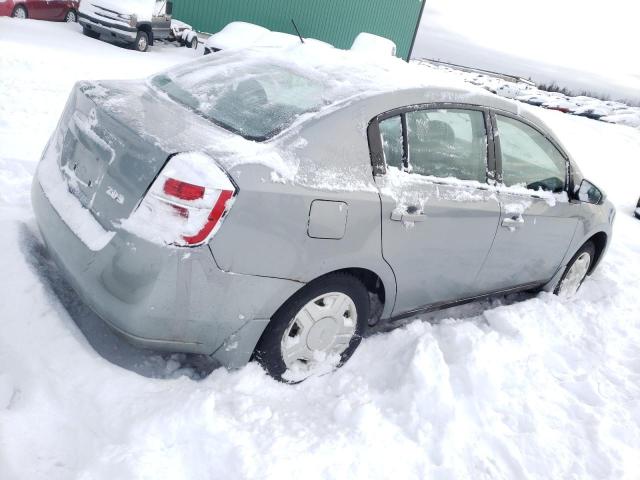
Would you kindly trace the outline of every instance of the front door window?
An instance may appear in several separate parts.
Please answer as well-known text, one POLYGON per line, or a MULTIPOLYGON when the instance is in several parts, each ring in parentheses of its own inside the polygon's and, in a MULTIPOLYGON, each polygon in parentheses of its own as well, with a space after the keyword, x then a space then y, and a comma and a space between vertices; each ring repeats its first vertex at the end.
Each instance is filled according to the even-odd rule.
POLYGON ((520 186, 533 190, 542 190, 557 193, 563 191, 565 187, 566 171, 566 161, 554 145, 535 129, 517 120, 496 114, 502 157, 502 169, 503 183, 507 186, 520 186))

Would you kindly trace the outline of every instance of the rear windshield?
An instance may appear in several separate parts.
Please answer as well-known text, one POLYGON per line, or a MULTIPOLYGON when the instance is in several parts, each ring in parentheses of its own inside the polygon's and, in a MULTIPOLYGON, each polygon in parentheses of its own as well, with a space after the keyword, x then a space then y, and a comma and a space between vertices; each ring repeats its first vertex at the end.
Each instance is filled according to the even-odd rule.
POLYGON ((173 99, 220 126, 251 140, 263 141, 269 139, 293 124, 301 115, 318 111, 330 102, 323 96, 323 87, 321 83, 278 65, 263 63, 256 64, 240 63, 225 64, 196 62, 191 68, 173 73, 166 73, 155 76, 151 81, 154 86, 167 94, 173 99))

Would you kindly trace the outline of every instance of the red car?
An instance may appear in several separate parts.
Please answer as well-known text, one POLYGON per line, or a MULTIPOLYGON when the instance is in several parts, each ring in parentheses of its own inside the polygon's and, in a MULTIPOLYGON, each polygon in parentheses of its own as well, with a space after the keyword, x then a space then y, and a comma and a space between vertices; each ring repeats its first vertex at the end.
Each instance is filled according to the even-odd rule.
POLYGON ((27 18, 45 20, 75 22, 77 21, 77 12, 79 1, 59 0, 0 0, 0 16, 11 16, 17 18, 27 18))

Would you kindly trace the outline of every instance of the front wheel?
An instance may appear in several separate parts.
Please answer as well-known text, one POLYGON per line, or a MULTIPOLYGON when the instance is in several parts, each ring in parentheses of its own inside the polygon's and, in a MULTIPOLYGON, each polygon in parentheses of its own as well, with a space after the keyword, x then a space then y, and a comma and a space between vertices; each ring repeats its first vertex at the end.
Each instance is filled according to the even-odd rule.
POLYGON ((139 51, 140 52, 146 52, 148 48, 149 42, 149 37, 147 33, 143 31, 139 31, 133 46, 134 46, 135 50, 139 51))
POLYGON ((73 10, 69 10, 65 16, 65 22, 70 23, 76 23, 77 21, 77 15, 75 11, 73 10))
POLYGON ((28 14, 26 9, 23 5, 19 5, 14 8, 14 9, 12 13, 12 18, 26 19, 28 18, 28 14))
POLYGON ((592 263, 595 258, 595 248, 593 243, 589 241, 576 253, 567 266, 563 275, 554 293, 560 297, 569 298, 575 295, 581 286, 588 273, 592 263))
POLYGON ((278 310, 265 330, 257 345, 252 358, 259 362, 271 376, 278 380, 293 383, 299 382, 311 376, 326 373, 343 365, 352 355, 360 343, 369 314, 369 296, 367 290, 360 280, 348 274, 330 274, 309 284, 297 293, 278 310))

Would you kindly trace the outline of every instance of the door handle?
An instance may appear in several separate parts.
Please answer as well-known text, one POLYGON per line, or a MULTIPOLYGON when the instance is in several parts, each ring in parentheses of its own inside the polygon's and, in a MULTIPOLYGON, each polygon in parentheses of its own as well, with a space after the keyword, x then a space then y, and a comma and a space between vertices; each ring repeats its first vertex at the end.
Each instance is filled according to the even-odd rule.
POLYGON ((426 215, 422 213, 414 213, 402 212, 394 210, 391 214, 391 220, 395 221, 410 222, 421 222, 426 220, 426 215))

